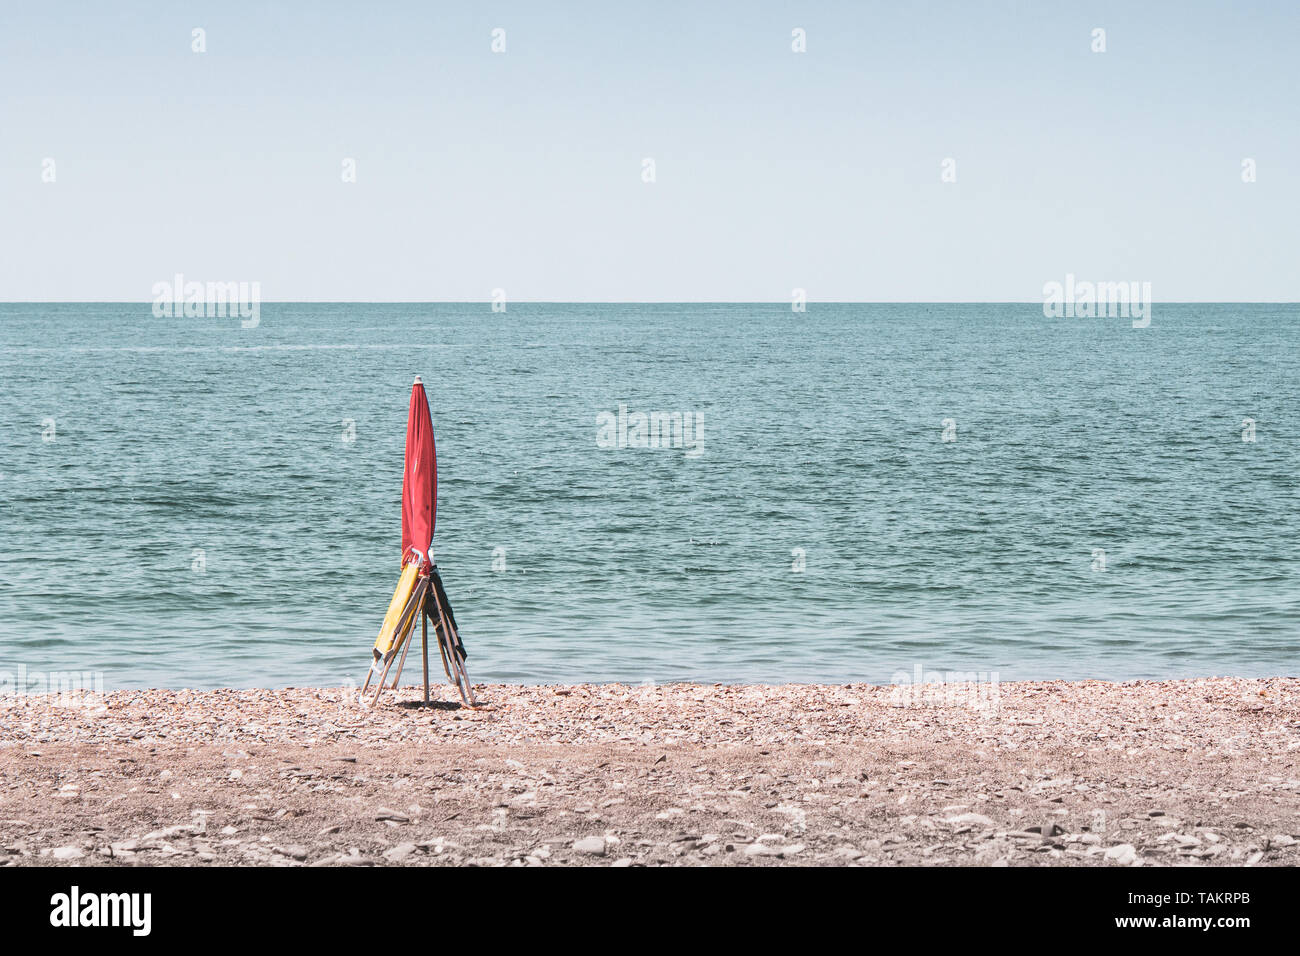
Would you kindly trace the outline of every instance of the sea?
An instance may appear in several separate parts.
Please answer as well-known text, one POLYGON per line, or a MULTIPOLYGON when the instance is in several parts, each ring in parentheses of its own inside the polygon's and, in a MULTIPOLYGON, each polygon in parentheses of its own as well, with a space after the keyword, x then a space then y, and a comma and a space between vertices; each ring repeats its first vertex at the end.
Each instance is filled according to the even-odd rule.
POLYGON ((68 675, 89 675, 102 689, 330 686, 359 684, 399 573, 401 479, 409 386, 421 375, 430 399, 440 469, 435 551, 477 682, 907 682, 930 675, 969 675, 983 681, 1300 674, 1300 305, 1155 303, 1145 329, 1122 317, 1047 317, 1041 304, 808 304, 802 313, 785 304, 469 304, 262 303, 256 324, 236 316, 156 317, 150 303, 0 304, 0 690, 54 687, 68 675))

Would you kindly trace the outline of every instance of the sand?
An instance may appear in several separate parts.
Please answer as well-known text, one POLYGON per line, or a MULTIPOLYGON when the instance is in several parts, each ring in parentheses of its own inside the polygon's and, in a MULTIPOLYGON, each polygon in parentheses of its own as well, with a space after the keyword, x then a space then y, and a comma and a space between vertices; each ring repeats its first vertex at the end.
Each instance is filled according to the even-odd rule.
POLYGON ((1005 683, 979 693, 948 686, 911 699, 878 686, 480 686, 486 710, 466 711, 443 685, 433 708, 419 707, 417 689, 405 687, 367 712, 343 689, 128 691, 81 697, 0 696, 0 864, 481 865, 780 865, 1300 865, 1300 679, 1213 679, 1167 681, 1005 683))

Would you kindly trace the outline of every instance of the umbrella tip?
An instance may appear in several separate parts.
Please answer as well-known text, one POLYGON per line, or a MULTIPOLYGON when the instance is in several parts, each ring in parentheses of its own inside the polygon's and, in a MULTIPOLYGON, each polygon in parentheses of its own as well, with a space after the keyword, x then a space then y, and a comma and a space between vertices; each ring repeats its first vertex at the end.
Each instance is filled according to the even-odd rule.
POLYGON ((422 380, 421 376, 417 375, 416 374, 413 385, 414 384, 418 385, 422 384, 422 380))

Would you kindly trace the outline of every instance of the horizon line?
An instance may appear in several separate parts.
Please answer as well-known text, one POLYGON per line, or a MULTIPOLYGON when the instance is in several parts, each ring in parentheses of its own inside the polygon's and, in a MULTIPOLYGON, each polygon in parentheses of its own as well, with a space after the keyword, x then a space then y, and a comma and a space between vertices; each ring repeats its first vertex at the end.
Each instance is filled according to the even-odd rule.
MULTIPOLYGON (((608 299, 594 300, 572 299, 507 299, 505 305, 602 305, 791 305, 789 299, 767 300, 717 299, 608 299)), ((297 304, 345 305, 493 305, 492 299, 273 299, 261 299, 259 305, 297 304)), ((949 299, 923 300, 919 299, 875 300, 835 299, 807 299, 805 305, 1043 305, 1043 300, 949 299)), ((153 306, 153 300, 119 299, 0 299, 0 305, 134 305, 153 306)), ((1300 300, 1152 299, 1152 305, 1298 305, 1300 300)))

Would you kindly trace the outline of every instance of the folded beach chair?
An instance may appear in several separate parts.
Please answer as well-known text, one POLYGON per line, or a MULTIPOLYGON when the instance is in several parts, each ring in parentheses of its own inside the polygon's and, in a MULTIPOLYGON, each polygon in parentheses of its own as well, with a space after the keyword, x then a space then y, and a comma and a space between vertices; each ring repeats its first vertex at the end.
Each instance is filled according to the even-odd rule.
POLYGON ((473 707, 475 702, 465 663, 467 654, 461 641, 452 609, 436 565, 430 573, 433 591, 431 601, 427 601, 425 607, 426 619, 434 622, 445 674, 457 688, 464 702, 473 707))

